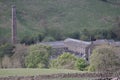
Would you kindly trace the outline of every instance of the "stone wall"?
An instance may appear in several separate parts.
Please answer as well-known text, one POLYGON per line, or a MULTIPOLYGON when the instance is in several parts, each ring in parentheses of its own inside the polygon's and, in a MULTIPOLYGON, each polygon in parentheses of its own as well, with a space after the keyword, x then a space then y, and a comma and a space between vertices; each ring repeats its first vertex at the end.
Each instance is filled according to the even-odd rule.
POLYGON ((46 75, 32 76, 20 77, 16 76, 12 77, 13 76, 7 77, 1 77, 0 80, 48 80, 57 79, 60 78, 58 79, 67 78, 94 78, 102 80, 110 80, 114 77, 119 77, 117 76, 112 76, 112 73, 75 73, 67 74, 59 73, 61 74, 56 74, 46 75))

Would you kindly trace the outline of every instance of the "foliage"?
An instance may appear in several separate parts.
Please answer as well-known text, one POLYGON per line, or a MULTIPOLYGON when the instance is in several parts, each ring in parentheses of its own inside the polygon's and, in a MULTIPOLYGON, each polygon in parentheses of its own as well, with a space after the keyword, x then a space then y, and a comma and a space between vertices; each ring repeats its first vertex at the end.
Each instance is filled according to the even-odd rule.
POLYGON ((82 32, 82 34, 80 39, 83 40, 90 40, 90 31, 89 31, 86 29, 85 28, 82 32))
POLYGON ((50 36, 46 36, 42 41, 43 42, 55 41, 55 39, 54 38, 50 36))
POLYGON ((48 32, 47 30, 46 34, 47 32, 46 36, 50 36, 53 37, 53 40, 60 40, 64 39, 64 34, 63 29, 62 29, 58 27, 57 28, 55 27, 51 28, 48 28, 48 32))
POLYGON ((68 37, 76 39, 80 39, 80 32, 76 31, 77 32, 69 33, 69 36, 68 37))
POLYGON ((50 66, 52 68, 58 68, 58 64, 59 64, 57 61, 57 59, 53 59, 52 61, 51 59, 50 66))
POLYGON ((37 41, 41 42, 45 37, 45 34, 43 33, 39 33, 38 36, 37 40, 38 39, 37 41))
POLYGON ((112 31, 116 37, 115 38, 115 39, 120 40, 120 17, 116 17, 115 25, 112 29, 112 31))
POLYGON ((29 45, 34 44, 38 42, 40 42, 44 39, 45 35, 44 33, 37 33, 35 34, 35 33, 30 36, 28 35, 24 35, 20 41, 21 44, 24 44, 29 45))
POLYGON ((88 71, 91 71, 89 72, 94 71, 95 71, 95 67, 92 65, 90 65, 88 69, 88 71))
MULTIPOLYGON (((11 32, 11 28, 7 26, 10 26, 10 21, 9 21, 11 17, 10 18, 11 10, 11 4, 15 4, 17 8, 17 16, 18 24, 17 26, 19 30, 17 33, 19 38, 22 39, 26 34, 31 37, 31 34, 36 33, 42 33, 44 32, 44 28, 47 27, 52 29, 56 28, 58 30, 55 32, 54 30, 49 33, 53 32, 50 36, 55 36, 54 38, 58 40, 63 39, 62 33, 67 33, 68 32, 69 32, 68 35, 74 32, 79 31, 77 32, 82 32, 83 28, 85 28, 91 31, 91 30, 98 29, 108 29, 112 27, 116 27, 114 25, 113 26, 115 18, 113 17, 119 16, 120 12, 119 7, 119 5, 117 6, 114 4, 112 5, 107 4, 109 3, 101 2, 101 0, 76 0, 75 2, 72 0, 66 1, 62 0, 58 1, 56 0, 50 1, 44 0, 32 0, 28 1, 24 0, 0 0, 0 8, 1 6, 0 12, 1 16, 0 17, 0 35, 9 38, 11 32), (57 31, 61 32, 61 33, 53 34, 54 33, 58 32, 57 31), (26 4, 30 4, 31 5, 26 5, 26 4), (113 7, 114 5, 116 6, 114 7, 113 7), (60 27, 61 29, 61 30, 59 29, 60 27), (60 5, 57 5, 58 4, 60 5), (87 7, 84 7, 85 6, 87 7)), ((108 1, 118 2, 119 0, 106 0, 108 1)), ((45 32, 49 34, 48 30, 45 32)))
POLYGON ((73 54, 68 53, 64 53, 60 55, 57 57, 57 59, 50 60, 52 61, 50 63, 51 67, 56 68, 62 68, 65 69, 63 68, 68 69, 75 69, 76 68, 82 71, 86 70, 87 65, 88 66, 87 62, 83 59, 82 58, 78 58, 73 54))
POLYGON ((104 46, 99 46, 93 50, 93 52, 91 56, 90 57, 90 66, 89 70, 96 71, 113 71, 117 69, 118 67, 119 69, 120 63, 119 64, 120 59, 119 52, 115 52, 118 51, 115 49, 117 48, 113 46, 103 45, 104 46))
POLYGON ((49 46, 45 46, 38 44, 34 44, 36 45, 31 45, 28 50, 29 53, 26 58, 26 67, 31 68, 39 68, 37 67, 44 68, 48 68, 49 64, 50 51, 50 47, 49 46))
POLYGON ((46 32, 37 35, 33 35, 29 36, 28 35, 23 37, 20 41, 20 43, 28 45, 38 43, 36 42, 40 42, 43 41, 41 42, 55 41, 62 40, 68 37, 74 38, 75 39, 79 39, 89 41, 99 39, 114 39, 119 40, 119 27, 115 27, 114 29, 107 29, 109 30, 103 29, 95 29, 93 30, 83 29, 83 31, 79 32, 78 31, 74 32, 69 32, 67 33, 66 31, 66 33, 62 31, 62 30, 58 28, 59 29, 53 28, 55 29, 48 29, 50 28, 46 29, 49 30, 45 33, 46 32))
POLYGON ((106 2, 108 1, 106 0, 100 0, 106 2))
POLYGON ((75 55, 68 53, 64 53, 60 55, 60 57, 59 55, 57 59, 51 61, 51 67, 56 67, 54 68, 58 67, 57 68, 70 69, 74 69, 75 67, 75 62, 77 58, 76 59, 75 55))
POLYGON ((22 40, 20 42, 22 45, 23 43, 27 45, 34 44, 36 41, 36 37, 26 36, 24 36, 22 40))
POLYGON ((13 51, 14 47, 12 44, 6 43, 1 45, 0 46, 0 57, 4 57, 2 56, 7 55, 12 56, 13 55, 13 51))
POLYGON ((5 44, 1 44, 0 47, 0 66, 3 67, 2 60, 2 58, 6 55, 10 57, 15 53, 13 52, 14 46, 13 45, 8 43, 3 43, 5 44))
POLYGON ((15 47, 13 56, 11 56, 12 60, 12 67, 15 68, 25 68, 25 58, 28 53, 28 46, 27 46, 23 44, 16 44, 15 47))
POLYGON ((86 60, 82 59, 83 58, 78 58, 76 62, 75 63, 76 68, 82 71, 84 71, 88 64, 87 64, 86 60))

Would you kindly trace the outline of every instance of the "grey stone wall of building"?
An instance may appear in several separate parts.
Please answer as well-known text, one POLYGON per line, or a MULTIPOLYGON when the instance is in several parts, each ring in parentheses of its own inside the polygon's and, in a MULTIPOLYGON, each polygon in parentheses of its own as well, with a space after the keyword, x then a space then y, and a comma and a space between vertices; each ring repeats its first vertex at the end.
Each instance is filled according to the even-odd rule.
POLYGON ((53 53, 54 53, 51 57, 51 59, 55 58, 59 55, 60 55, 65 52, 68 52, 77 56, 78 57, 86 59, 88 61, 89 61, 89 57, 91 54, 95 46, 97 46, 105 44, 115 46, 120 47, 120 42, 116 42, 113 40, 109 40, 103 39, 90 42, 83 41, 69 38, 67 39, 66 39, 63 41, 49 42, 40 43, 40 44, 45 45, 51 46, 53 49, 53 53))

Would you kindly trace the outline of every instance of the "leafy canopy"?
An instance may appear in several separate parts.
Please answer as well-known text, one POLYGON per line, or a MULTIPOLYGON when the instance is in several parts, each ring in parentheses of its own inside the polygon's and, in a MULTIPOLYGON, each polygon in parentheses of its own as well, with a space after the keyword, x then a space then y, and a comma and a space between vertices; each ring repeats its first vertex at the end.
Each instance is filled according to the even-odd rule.
POLYGON ((117 47, 106 45, 102 45, 104 46, 99 46, 93 50, 93 52, 91 56, 90 57, 90 71, 116 71, 120 66, 120 61, 119 63, 120 59, 120 56, 118 51, 117 53, 117 47))
POLYGON ((75 55, 69 53, 65 53, 65 52, 59 56, 58 57, 58 58, 51 61, 51 67, 59 68, 66 69, 74 69, 75 67, 75 62, 77 58, 76 59, 75 55))
POLYGON ((29 53, 26 58, 26 62, 24 63, 26 63, 26 67, 31 68, 39 68, 37 67, 42 68, 48 68, 49 64, 50 51, 50 47, 41 45, 39 44, 34 44, 36 45, 32 45, 30 46, 28 51, 29 53))

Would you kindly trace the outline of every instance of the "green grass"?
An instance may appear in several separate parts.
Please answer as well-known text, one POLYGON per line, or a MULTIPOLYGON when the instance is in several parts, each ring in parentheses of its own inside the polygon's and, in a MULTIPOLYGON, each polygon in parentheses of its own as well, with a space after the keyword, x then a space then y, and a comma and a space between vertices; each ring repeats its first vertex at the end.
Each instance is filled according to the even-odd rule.
POLYGON ((29 68, 23 68, 25 69, 21 68, 19 69, 0 69, 0 77, 9 76, 28 76, 41 75, 53 74, 62 73, 81 73, 81 71, 75 70, 59 69, 29 69, 31 68, 27 69, 29 68))
MULTIPOLYGON (((55 74, 60 73, 84 73, 85 71, 72 70, 64 69, 39 69, 25 68, 18 68, 14 69, 0 69, 0 77, 14 76, 30 76, 43 75, 55 74)), ((94 80, 94 78, 61 78, 63 79, 59 78, 55 79, 57 78, 53 79, 44 79, 47 80, 94 80)), ((42 80, 44 80, 43 78, 42 80)))
MULTIPOLYGON (((30 76, 43 75, 53 74, 62 73, 84 73, 84 71, 73 70, 63 69, 37 69, 23 68, 19 68, 15 69, 0 69, 0 77, 14 76, 30 76)), ((92 80, 94 79, 86 78, 66 78, 60 79, 62 78, 58 78, 56 79, 44 79, 47 80, 92 80)))
MULTIPOLYGON (((100 0, 0 0, 0 27, 5 28, 9 28, 10 29, 11 23, 10 18, 11 20, 11 4, 15 4, 17 7, 17 14, 18 26, 17 24, 18 30, 18 34, 21 38, 24 35, 30 35, 34 33, 38 33, 43 31, 45 26, 44 27, 44 23, 42 23, 42 21, 46 21, 45 22, 49 28, 56 28, 57 26, 58 30, 60 28, 64 29, 65 32, 78 31, 80 31, 85 28, 92 29, 108 29, 114 26, 114 22, 116 19, 116 17, 120 15, 120 5, 117 5, 103 2, 100 0)), ((10 31, 8 33, 6 30, 4 35, 3 36, 6 34, 10 34, 10 31)), ((114 0, 115 1, 119 3, 120 3, 120 1, 118 0, 114 0)))
MULTIPOLYGON (((47 79, 50 80, 93 80, 95 79, 85 78, 67 78, 63 79, 47 79)), ((46 78, 45 80, 47 80, 46 78)))

